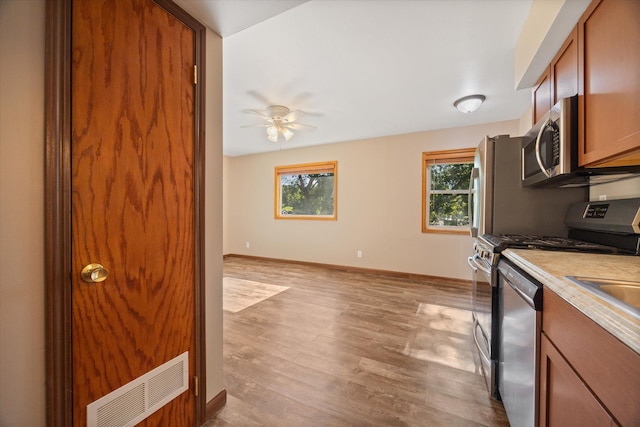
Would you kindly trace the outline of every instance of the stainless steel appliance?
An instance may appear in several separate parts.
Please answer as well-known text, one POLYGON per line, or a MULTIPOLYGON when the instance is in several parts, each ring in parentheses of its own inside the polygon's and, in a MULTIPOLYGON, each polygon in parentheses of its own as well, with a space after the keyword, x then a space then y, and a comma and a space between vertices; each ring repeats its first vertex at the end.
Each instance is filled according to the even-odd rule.
POLYGON ((558 177, 566 175, 576 169, 578 164, 577 144, 572 142, 577 140, 577 96, 562 99, 525 135, 525 141, 522 146, 522 185, 528 186, 540 183, 558 177))
POLYGON ((589 185, 591 176, 599 176, 598 182, 601 183, 621 179, 622 174, 640 174, 640 166, 635 165, 601 168, 582 168, 578 166, 578 107, 577 96, 561 99, 525 136, 522 144, 521 155, 521 178, 524 186, 562 187, 583 186, 589 185))
MULTIPOLYGON (((520 154, 522 138, 512 138, 508 136, 485 137, 476 150, 470 185, 470 212, 471 234, 476 237, 486 234, 528 234, 567 235, 567 229, 564 223, 564 216, 571 203, 587 200, 586 190, 581 188, 569 189, 538 189, 522 187, 520 177, 520 154)), ((497 336, 499 325, 494 316, 498 307, 498 293, 493 250, 492 246, 481 239, 475 238, 474 243, 474 255, 467 260, 472 271, 473 294, 473 335, 479 352, 481 365, 491 396, 498 397, 497 385, 498 342, 491 338, 497 336)))
POLYGON ((515 234, 566 235, 567 229, 563 220, 570 203, 587 200, 587 190, 582 188, 568 189, 547 188, 543 189, 522 187, 520 176, 520 156, 522 137, 497 136, 495 137, 485 137, 476 150, 470 185, 471 198, 470 211, 471 235, 475 237, 485 234, 515 234))
POLYGON ((499 373, 499 391, 511 425, 522 427, 533 427, 538 425, 538 377, 542 300, 542 285, 503 257, 498 264, 498 279, 501 292, 501 329, 499 373))
MULTIPOLYGON (((597 202, 580 202, 572 204, 566 212, 565 222, 569 229, 569 237, 512 234, 485 234, 476 239, 474 262, 485 266, 492 281, 491 286, 499 296, 491 308, 490 316, 493 327, 492 350, 496 351, 497 369, 492 378, 495 382, 495 396, 503 400, 511 425, 536 425, 537 384, 530 378, 537 378, 539 326, 537 319, 539 307, 536 301, 539 285, 520 269, 501 256, 502 251, 509 248, 536 249, 629 255, 640 255, 640 198, 597 202), (525 307, 527 298, 511 288, 514 283, 516 289, 523 288, 533 301, 533 306, 525 307), (522 280, 532 282, 534 286, 518 286, 522 280), (524 401, 528 402, 526 407, 518 405, 524 401), (535 362, 530 361, 532 354, 535 362)), ((483 298, 482 292, 473 298, 483 298)), ((478 334, 474 321, 474 336, 478 334)))

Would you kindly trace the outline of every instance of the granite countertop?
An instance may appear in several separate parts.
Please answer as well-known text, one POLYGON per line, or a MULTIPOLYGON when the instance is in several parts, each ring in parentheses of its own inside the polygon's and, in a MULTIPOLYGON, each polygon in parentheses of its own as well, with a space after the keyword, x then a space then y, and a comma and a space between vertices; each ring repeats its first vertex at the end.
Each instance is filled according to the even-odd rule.
POLYGON ((610 255, 524 249, 507 249, 502 254, 558 295, 636 352, 640 354, 640 322, 625 312, 567 279, 563 276, 574 276, 633 281, 640 281, 640 257, 632 256, 610 255))

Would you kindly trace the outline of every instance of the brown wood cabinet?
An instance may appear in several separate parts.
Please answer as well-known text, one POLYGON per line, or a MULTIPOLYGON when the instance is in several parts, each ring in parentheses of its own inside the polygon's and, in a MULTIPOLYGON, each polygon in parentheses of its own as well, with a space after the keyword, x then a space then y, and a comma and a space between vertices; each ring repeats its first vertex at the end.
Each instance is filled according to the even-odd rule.
POLYGON ((579 137, 579 166, 598 166, 630 164, 640 164, 640 0, 594 0, 578 23, 578 37, 579 137))
POLYGON ((550 67, 551 83, 552 106, 556 104, 560 99, 577 95, 578 93, 578 34, 576 26, 556 55, 552 62, 550 67))
POLYGON ((640 426, 640 356, 624 344, 546 287, 543 294, 542 336, 540 358, 540 426, 602 426, 611 425, 640 426))
POLYGON ((539 78, 532 92, 533 110, 533 122, 534 124, 540 121, 544 116, 552 107, 551 98, 551 84, 550 69, 548 68, 539 78))
POLYGON ((546 113, 562 98, 574 96, 578 93, 578 53, 577 26, 571 33, 552 61, 550 65, 540 77, 537 82, 532 92, 533 104, 533 122, 534 124, 541 120, 546 113))
POLYGON ((541 340, 540 365, 542 374, 540 378, 540 387, 541 391, 540 408, 541 413, 540 426, 579 426, 583 427, 592 426, 596 427, 616 425, 607 411, 592 393, 567 361, 543 332, 541 340))
POLYGON ((560 99, 578 94, 579 117, 578 132, 578 166, 592 167, 640 165, 640 0, 593 0, 550 64, 540 77, 532 91, 532 103, 533 123, 538 122, 551 107, 560 99))

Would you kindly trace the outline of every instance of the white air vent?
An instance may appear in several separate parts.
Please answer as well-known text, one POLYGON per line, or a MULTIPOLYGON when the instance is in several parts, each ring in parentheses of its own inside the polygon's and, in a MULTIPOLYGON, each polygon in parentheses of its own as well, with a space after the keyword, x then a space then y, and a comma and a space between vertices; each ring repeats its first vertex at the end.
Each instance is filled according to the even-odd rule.
POLYGON ((87 406, 87 421, 88 427, 126 427, 133 426, 149 416, 170 401, 188 389, 189 382, 188 351, 169 361, 103 397, 93 402, 87 406))

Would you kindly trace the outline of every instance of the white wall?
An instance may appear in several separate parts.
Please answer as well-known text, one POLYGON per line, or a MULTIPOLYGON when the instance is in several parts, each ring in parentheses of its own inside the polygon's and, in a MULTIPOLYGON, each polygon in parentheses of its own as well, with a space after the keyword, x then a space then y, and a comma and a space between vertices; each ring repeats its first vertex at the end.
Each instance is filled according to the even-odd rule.
MULTIPOLYGON (((589 201, 607 200, 633 198, 637 198, 640 197, 640 176, 611 183, 594 185, 590 186, 589 197, 589 201)), ((595 178, 591 178, 592 183, 598 180, 595 178)))
MULTIPOLYGON (((44 204, 44 76, 45 0, 0 0, 0 427, 45 426, 45 343, 44 320, 44 204)), ((206 235, 206 295, 207 401, 222 390, 222 226, 222 189, 221 78, 222 45, 220 37, 209 31, 207 35, 207 90, 205 231, 206 235)))
POLYGON ((230 229, 228 221, 230 217, 231 195, 228 187, 230 178, 229 177, 229 172, 231 168, 231 158, 225 155, 223 158, 223 254, 230 254, 229 243, 231 240, 230 229))
POLYGON ((1 0, 0 5, 0 425, 4 427, 45 426, 45 349, 44 316, 44 233, 43 229, 44 167, 44 58, 45 0, 1 0))
POLYGON ((472 239, 466 235, 421 233, 421 153, 425 151, 475 147, 485 135, 507 134, 518 135, 518 121, 508 121, 482 125, 409 134, 229 158, 225 162, 225 240, 224 252, 230 253, 342 265, 463 279, 470 279, 470 272, 465 259, 472 253, 472 239), (338 160, 338 221, 298 220, 274 220, 274 166, 322 161, 338 160), (363 250, 363 258, 355 257, 358 250, 363 250))
POLYGON ((223 356, 222 315, 222 205, 222 101, 222 38, 210 30, 207 30, 206 47, 206 115, 205 184, 205 279, 206 293, 205 297, 206 315, 206 397, 208 402, 224 389, 222 365, 223 356))

